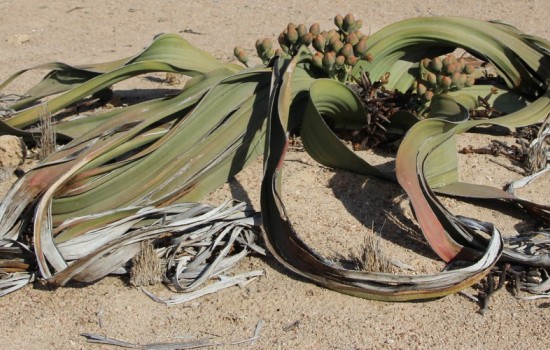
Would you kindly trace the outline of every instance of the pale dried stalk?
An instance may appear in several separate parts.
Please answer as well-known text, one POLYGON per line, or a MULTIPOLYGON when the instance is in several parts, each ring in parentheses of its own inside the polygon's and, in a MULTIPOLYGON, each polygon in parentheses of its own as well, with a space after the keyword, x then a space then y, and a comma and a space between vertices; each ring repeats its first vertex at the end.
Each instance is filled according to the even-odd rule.
POLYGON ((363 245, 360 250, 359 254, 355 259, 358 269, 369 272, 378 272, 391 273, 395 272, 394 266, 391 261, 384 252, 381 246, 381 233, 375 232, 373 224, 372 228, 372 232, 368 232, 363 245))
POLYGON ((550 113, 545 119, 540 128, 536 139, 531 142, 527 151, 526 167, 527 171, 527 176, 538 172, 542 170, 547 166, 548 160, 548 154, 549 150, 548 143, 547 139, 550 139, 550 126, 549 122, 550 118, 550 113))
POLYGON ((53 123, 51 114, 48 109, 47 104, 42 104, 40 109, 39 120, 39 127, 41 136, 38 141, 39 152, 39 160, 42 161, 45 159, 56 150, 56 136, 55 129, 53 123))
POLYGON ((166 75, 166 83, 169 85, 177 85, 181 83, 181 78, 180 80, 181 75, 176 73, 171 72, 167 72, 166 75))
POLYGON ((130 271, 130 283, 134 286, 138 287, 140 286, 153 285, 162 282, 164 273, 162 261, 158 256, 151 241, 141 241, 141 251, 132 260, 132 267, 130 271))

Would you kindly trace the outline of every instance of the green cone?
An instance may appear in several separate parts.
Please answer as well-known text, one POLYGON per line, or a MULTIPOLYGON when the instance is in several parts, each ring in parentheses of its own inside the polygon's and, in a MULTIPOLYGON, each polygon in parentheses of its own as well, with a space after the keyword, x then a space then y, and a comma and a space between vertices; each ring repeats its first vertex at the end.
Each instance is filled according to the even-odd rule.
POLYGON ((255 46, 256 50, 258 54, 258 55, 262 55, 260 54, 261 50, 262 41, 263 40, 259 39, 257 41, 256 39, 255 46))
POLYGON ((466 80, 464 85, 467 87, 471 87, 472 86, 475 84, 475 77, 471 76, 468 76, 466 80))
POLYGON ((310 27, 309 31, 313 36, 314 37, 320 34, 320 27, 319 23, 313 23, 310 27))
POLYGON ((338 67, 342 67, 346 62, 346 57, 342 55, 340 55, 336 57, 335 65, 338 67))
POLYGON ((299 37, 298 32, 296 28, 288 28, 288 32, 286 36, 287 39, 290 44, 293 44, 297 42, 299 37))
POLYGON ((261 45, 264 51, 268 51, 272 49, 273 47, 273 43, 271 39, 269 38, 265 38, 261 43, 261 45))
POLYGON ((431 87, 433 88, 437 86, 437 78, 435 74, 434 73, 428 72, 426 76, 426 80, 430 86, 431 87))
POLYGON ((355 33, 350 33, 346 38, 346 43, 348 43, 352 45, 352 46, 356 45, 359 41, 359 39, 355 33))
POLYGON ((367 46, 366 42, 368 38, 365 35, 355 46, 355 51, 358 56, 365 57, 365 55, 367 51, 367 46))
POLYGON ((328 51, 324 56, 322 60, 322 64, 325 69, 330 70, 333 66, 334 65, 336 60, 336 56, 335 52, 331 51, 328 51))
POLYGON ((352 55, 349 56, 345 58, 347 59, 345 60, 346 64, 351 65, 349 66, 354 66, 357 62, 358 60, 356 56, 352 55))
POLYGON ((463 72, 466 74, 473 74, 475 72, 475 68, 472 64, 468 64, 464 66, 463 72))
POLYGON ((430 64, 428 68, 433 72, 436 73, 441 72, 443 65, 442 61, 439 57, 435 57, 434 59, 430 61, 430 64))
POLYGON ((330 40, 329 41, 331 47, 333 51, 338 52, 344 47, 344 45, 336 36, 332 36, 330 40))
POLYGON ((427 88, 424 84, 420 83, 419 82, 416 88, 417 92, 418 95, 422 95, 426 93, 427 92, 427 88))
POLYGON ((447 74, 449 75, 453 74, 456 70, 456 64, 452 63, 450 64, 446 64, 444 63, 443 67, 443 71, 447 74))
POLYGON ((346 43, 339 52, 345 57, 349 57, 353 55, 353 47, 350 43, 346 43))
POLYGON ((307 46, 311 44, 313 40, 313 36, 312 34, 308 32, 302 37, 301 38, 302 43, 306 45, 307 46))
POLYGON ((238 46, 237 45, 234 49, 234 56, 238 57, 241 52, 245 50, 242 47, 238 46))
POLYGON ((453 84, 453 80, 450 77, 446 76, 442 76, 440 83, 440 87, 445 90, 449 90, 452 84, 453 84))
POLYGON ((297 32, 299 37, 301 38, 308 33, 308 30, 306 26, 302 24, 299 24, 297 27, 297 32))
POLYGON ((238 53, 237 58, 240 62, 246 65, 248 63, 249 59, 249 57, 245 51, 243 50, 238 53))
POLYGON ((319 52, 324 52, 326 45, 326 41, 327 41, 326 37, 321 34, 318 34, 314 39, 312 43, 314 48, 319 52))
POLYGON ((340 14, 336 15, 334 19, 334 23, 338 28, 342 29, 344 21, 344 19, 340 14))
POLYGON ((429 69, 431 61, 429 58, 425 58, 421 60, 421 66, 426 69, 429 69))
POLYGON ((353 26, 355 22, 355 18, 353 14, 349 13, 344 17, 343 22, 343 24, 342 29, 345 31, 349 31, 349 29, 353 26))
POLYGON ((278 42, 281 47, 284 46, 289 46, 290 43, 288 43, 287 39, 285 34, 286 30, 285 31, 281 33, 278 37, 278 42))
POLYGON ((323 59, 324 55, 320 52, 317 52, 313 55, 312 60, 314 65, 320 68, 323 68, 323 59))

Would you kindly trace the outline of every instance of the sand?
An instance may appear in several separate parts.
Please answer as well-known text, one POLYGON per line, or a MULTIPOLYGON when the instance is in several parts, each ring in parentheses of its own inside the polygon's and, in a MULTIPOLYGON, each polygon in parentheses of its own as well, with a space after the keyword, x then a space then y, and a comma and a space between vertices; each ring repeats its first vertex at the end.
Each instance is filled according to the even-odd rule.
MULTIPOLYGON (((289 273, 273 259, 251 256, 238 266, 237 271, 265 269, 265 276, 243 288, 236 287, 183 305, 168 307, 154 302, 139 290, 130 286, 127 279, 109 277, 91 285, 73 284, 56 290, 36 283, 0 299, 0 349, 103 349, 107 346, 87 343, 80 333, 94 333, 135 343, 172 342, 210 338, 212 342, 226 344, 219 348, 301 349, 550 349, 549 331, 550 303, 546 300, 527 301, 515 299, 508 291, 500 291, 493 297, 490 309, 484 316, 478 313, 479 305, 458 294, 429 302, 407 303, 387 303, 354 298, 319 287, 289 273), (230 345, 230 343, 250 338, 259 320, 264 322, 259 339, 253 344, 230 345)), ((232 60, 233 47, 237 45, 252 49, 257 38, 275 37, 288 22, 311 24, 318 21, 323 28, 330 28, 335 14, 353 13, 364 21, 366 30, 376 31, 383 26, 408 17, 443 15, 469 16, 486 20, 501 20, 529 33, 550 39, 549 19, 550 5, 546 0, 524 1, 398 1, 394 0, 359 2, 341 1, 223 1, 58 1, 0 1, 0 81, 19 69, 51 61, 61 61, 76 64, 106 61, 129 56, 139 52, 159 33, 177 33, 224 61, 232 60)), ((415 267, 416 273, 437 272, 443 265, 425 243, 415 227, 406 230, 385 219, 389 213, 406 222, 411 216, 401 190, 386 183, 318 165, 304 152, 294 151, 289 154, 286 166, 284 199, 296 228, 306 241, 327 256, 354 252, 372 227, 383 234, 382 246, 390 254, 415 267)), ((498 186, 521 176, 492 162, 491 156, 463 155, 460 159, 463 179, 498 186)), ((205 200, 215 204, 233 196, 247 200, 258 210, 261 163, 257 162, 205 200)), ((494 222, 506 233, 512 233, 526 217, 520 214, 502 215, 496 206, 483 207, 453 199, 443 199, 452 212, 494 222)), ((170 89, 160 75, 148 75, 117 85, 118 89, 170 89)), ((549 176, 545 176, 521 194, 540 203, 548 203, 549 176)), ((469 133, 460 138, 460 145, 485 146, 493 137, 469 133)), ((31 72, 12 86, 10 92, 21 92, 42 75, 31 72)), ((392 160, 383 154, 360 152, 366 158, 380 164, 392 160)), ((163 285, 149 288, 160 296, 171 294, 163 285)), ((3 179, 0 189, 2 197, 13 179, 3 179)), ((505 158, 498 158, 500 162, 510 164, 505 158)))

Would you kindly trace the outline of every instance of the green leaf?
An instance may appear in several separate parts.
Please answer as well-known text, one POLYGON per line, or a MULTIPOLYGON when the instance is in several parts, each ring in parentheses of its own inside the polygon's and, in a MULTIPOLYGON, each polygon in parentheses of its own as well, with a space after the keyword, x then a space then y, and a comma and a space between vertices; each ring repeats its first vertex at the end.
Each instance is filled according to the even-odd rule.
POLYGON ((337 264, 322 257, 301 240, 293 228, 281 198, 281 178, 286 151, 288 147, 288 134, 284 123, 286 111, 281 111, 274 99, 282 97, 278 93, 279 79, 290 74, 287 70, 290 64, 282 64, 274 67, 274 80, 271 98, 273 102, 270 109, 268 129, 269 138, 265 153, 264 174, 261 193, 262 216, 267 238, 267 246, 276 259, 292 271, 310 280, 337 291, 361 297, 388 301, 429 299, 452 293, 478 280, 486 274, 499 257, 502 246, 501 238, 497 230, 492 230, 493 237, 485 255, 475 264, 467 268, 445 272, 435 275, 426 275, 406 276, 383 273, 371 273, 348 270, 337 264))
POLYGON ((310 87, 310 100, 304 115, 304 119, 301 131, 301 135, 304 147, 311 156, 321 164, 332 167, 350 170, 361 174, 374 176, 387 179, 393 179, 392 175, 383 173, 366 162, 344 144, 325 123, 328 119, 336 128, 347 129, 360 129, 369 122, 364 107, 356 94, 343 84, 330 79, 319 79, 310 87))
MULTIPOLYGON (((93 65, 74 67, 59 63, 53 63, 35 67, 40 69, 47 68, 56 70, 46 76, 44 81, 30 91, 31 98, 11 108, 18 108, 26 106, 40 98, 56 93, 63 93, 52 99, 46 104, 48 113, 52 114, 92 94, 128 78, 148 72, 175 72, 191 76, 199 75, 211 71, 223 68, 236 72, 242 69, 238 66, 219 62, 211 55, 193 46, 180 36, 172 34, 166 34, 158 37, 145 51, 131 59, 111 62, 97 66, 93 65)), ((20 111, 7 121, 8 125, 17 128, 23 128, 37 121, 41 110, 42 106, 35 106, 20 111)), ((24 72, 22 71, 17 73, 1 85, 0 89, 4 88, 8 83, 24 72)))

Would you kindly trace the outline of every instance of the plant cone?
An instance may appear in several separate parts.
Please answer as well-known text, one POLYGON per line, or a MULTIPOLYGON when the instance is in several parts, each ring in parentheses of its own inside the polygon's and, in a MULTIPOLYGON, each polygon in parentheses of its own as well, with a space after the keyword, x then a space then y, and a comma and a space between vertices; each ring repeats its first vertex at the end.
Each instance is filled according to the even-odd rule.
POLYGON ((428 70, 429 68, 432 72, 437 73, 441 72, 443 65, 442 61, 439 57, 435 57, 434 59, 430 61, 430 66, 429 64, 428 70))
POLYGON ((309 31, 314 37, 315 37, 320 34, 320 27, 319 23, 314 23, 310 26, 309 31))
POLYGON ((461 83, 461 73, 457 71, 455 71, 451 76, 451 80, 453 85, 460 85, 461 83))
POLYGON ((347 57, 346 58, 346 64, 351 65, 349 66, 354 66, 357 62, 358 60, 356 56, 352 55, 351 55, 347 57))
POLYGON ((450 77, 446 76, 442 76, 440 83, 441 84, 439 84, 442 89, 446 90, 450 89, 451 85, 453 84, 453 80, 450 77))
POLYGON ((356 45, 359 41, 359 39, 355 33, 352 33, 348 35, 346 39, 346 43, 348 43, 352 45, 352 46, 356 45))
POLYGON ((340 51, 340 55, 341 54, 346 58, 353 55, 353 46, 349 43, 348 43, 344 45, 340 51))
POLYGON ((368 37, 367 38, 366 36, 359 40, 359 41, 355 46, 355 52, 356 52, 358 56, 365 57, 365 55, 367 51, 367 44, 366 44, 368 37))
POLYGON ((418 95, 422 95, 426 93, 427 92, 427 88, 424 84, 420 83, 419 82, 416 88, 417 92, 418 95))
POLYGON ((447 65, 450 64, 455 64, 457 63, 457 59, 454 55, 450 54, 443 59, 443 63, 447 65))
POLYGON ((456 64, 452 63, 450 64, 444 64, 443 70, 446 74, 450 75, 453 74, 456 70, 456 64))
POLYGON ((359 30, 355 31, 357 32, 351 33, 354 34, 358 39, 359 40, 360 40, 364 38, 364 37, 368 37, 367 35, 363 33, 359 30))
POLYGON ((278 42, 281 47, 284 46, 289 46, 286 36, 284 32, 278 36, 278 42))
POLYGON ((246 65, 249 61, 249 57, 245 51, 243 50, 242 52, 241 50, 237 56, 238 60, 242 63, 246 65))
POLYGON ((308 33, 308 30, 306 26, 302 24, 299 24, 297 27, 297 32, 299 37, 301 38, 308 33))
POLYGON ((475 72, 475 68, 472 64, 468 64, 464 66, 463 72, 466 74, 473 74, 475 72))
POLYGON ((344 21, 344 19, 340 14, 336 15, 334 19, 334 23, 338 28, 342 29, 344 21))
POLYGON ((271 39, 269 38, 264 38, 261 43, 261 47, 262 47, 264 51, 268 51, 272 49, 273 47, 273 43, 271 39))
POLYGON ((431 88, 436 87, 438 82, 437 83, 437 78, 435 74, 431 72, 428 72, 426 76, 426 80, 430 86, 431 88))
POLYGON ((362 27, 363 23, 361 19, 355 21, 351 27, 349 31, 352 32, 354 32, 358 30, 362 27))
POLYGON ((430 69, 429 68, 431 61, 429 58, 425 58, 421 60, 421 66, 426 69, 430 69))
POLYGON ((466 64, 465 59, 461 57, 457 59, 456 66, 456 70, 460 72, 462 72, 466 64))
POLYGON ((331 69, 334 64, 336 60, 336 56, 335 52, 331 51, 328 51, 324 56, 322 60, 322 63, 323 67, 329 70, 331 69))
MULTIPOLYGON (((269 50, 264 53, 264 56, 269 59, 270 59, 275 56, 276 52, 276 50, 274 50, 273 48, 269 50)), ((276 49, 279 50, 279 49, 280 48, 276 49)))
POLYGON ((342 55, 340 55, 336 57, 335 65, 339 67, 342 67, 346 62, 346 57, 342 55))
POLYGON ((314 48, 319 52, 324 52, 326 45, 326 37, 321 34, 318 34, 314 39, 312 43, 314 48))
POLYGON ((237 45, 234 49, 234 56, 238 57, 240 54, 240 53, 244 51, 244 49, 242 47, 238 46, 237 45))
POLYGON ((344 47, 344 44, 339 39, 334 36, 333 36, 329 42, 333 51, 338 52, 344 47))
POLYGON ((333 29, 331 29, 327 34, 326 38, 327 37, 329 41, 334 40, 340 40, 340 36, 339 32, 333 29))
POLYGON ((467 76, 467 78, 464 84, 466 88, 467 87, 470 87, 474 85, 475 83, 475 77, 471 76, 467 76))
POLYGON ((313 55, 312 60, 315 66, 320 67, 318 68, 323 68, 323 57, 324 57, 323 53, 319 52, 317 52, 313 55))
POLYGON ((460 75, 460 84, 458 84, 464 86, 466 82, 468 77, 466 74, 462 73, 460 75))
POLYGON ((312 34, 308 32, 301 38, 303 44, 305 44, 307 46, 311 44, 313 40, 313 36, 312 34))
POLYGON ((432 100, 434 95, 433 91, 427 91, 422 95, 424 100, 429 101, 431 101, 432 100))
POLYGON ((349 13, 344 17, 343 22, 343 29, 344 31, 348 31, 354 24, 355 22, 355 18, 353 14, 349 13))
POLYGON ((299 36, 297 30, 294 28, 289 28, 286 37, 289 43, 292 44, 296 43, 298 40, 299 36))
POLYGON ((262 41, 261 39, 257 39, 255 43, 255 47, 259 55, 260 55, 262 45, 262 41))

